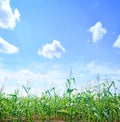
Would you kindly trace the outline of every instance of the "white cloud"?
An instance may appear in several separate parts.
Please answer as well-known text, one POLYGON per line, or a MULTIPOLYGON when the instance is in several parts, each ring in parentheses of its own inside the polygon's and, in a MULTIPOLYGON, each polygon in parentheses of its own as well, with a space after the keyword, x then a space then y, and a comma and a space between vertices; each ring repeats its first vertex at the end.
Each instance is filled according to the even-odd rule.
MULTIPOLYGON (((30 88, 31 86, 31 92, 35 94, 39 93, 39 94, 47 89, 54 87, 55 87, 61 95, 65 89, 65 82, 69 75, 69 72, 63 69, 52 66, 50 66, 54 68, 50 68, 46 70, 47 71, 43 73, 41 69, 41 73, 40 71, 35 71, 37 69, 32 70, 28 69, 19 69, 15 71, 7 69, 2 65, 1 67, 0 65, 0 89, 4 84, 5 88, 5 92, 9 93, 14 91, 16 88, 20 89, 20 93, 25 94, 24 90, 22 89, 22 85, 26 86, 28 81, 30 88)), ((73 70, 73 77, 75 77, 76 81, 76 85, 75 83, 74 87, 79 89, 80 91, 82 86, 87 87, 85 86, 84 86, 87 82, 92 80, 95 81, 96 81, 96 76, 99 72, 100 76, 100 82, 101 80, 104 81, 105 79, 105 75, 107 75, 110 80, 110 81, 115 80, 119 80, 120 76, 120 68, 117 66, 115 66, 107 64, 99 64, 93 61, 91 62, 82 64, 78 63, 79 64, 74 65, 73 70)), ((90 84, 94 86, 95 85, 93 81, 92 83, 94 84, 90 84)), ((120 85, 119 83, 118 87, 118 89, 120 85)), ((43 69, 45 69, 44 66, 43 69)))
POLYGON ((107 32, 106 29, 102 27, 102 23, 100 21, 98 22, 93 26, 89 29, 89 33, 90 31, 93 35, 93 37, 92 38, 94 43, 96 43, 103 38, 104 34, 108 33, 107 32))
POLYGON ((113 47, 120 48, 120 34, 115 42, 114 41, 113 47))
POLYGON ((27 86, 28 83, 31 88, 31 90, 35 93, 33 94, 39 93, 40 95, 41 91, 45 91, 45 90, 50 88, 52 87, 56 87, 58 91, 59 90, 63 90, 62 91, 64 90, 65 82, 66 82, 65 73, 59 70, 55 69, 51 69, 47 71, 45 72, 47 73, 33 72, 32 70, 28 69, 20 69, 16 71, 9 70, 4 67, 0 67, 0 75, 1 73, 0 82, 0 89, 3 86, 5 86, 5 92, 10 93, 14 91, 14 90, 18 88, 19 90, 20 88, 20 94, 22 91, 22 95, 24 90, 22 89, 21 89, 23 85, 26 86, 27 86), (11 89, 8 88, 10 87, 11 89))
POLYGON ((19 50, 19 48, 9 43, 2 38, 0 36, 0 52, 4 53, 9 54, 17 53, 19 50))
POLYGON ((13 13, 10 5, 10 0, 0 0, 0 28, 9 29, 7 28, 13 29, 16 25, 16 21, 19 21, 20 15, 19 10, 17 9, 15 9, 13 13))
POLYGON ((119 80, 120 78, 120 70, 119 66, 116 66, 112 64, 106 63, 97 63, 94 61, 90 61, 92 62, 86 63, 81 64, 77 63, 74 65, 74 69, 76 69, 76 71, 86 76, 87 73, 87 77, 82 77, 85 79, 82 79, 86 81, 95 79, 95 78, 99 72, 100 76, 105 79, 105 75, 106 75, 110 78, 114 80, 119 80))
POLYGON ((53 44, 48 44, 48 43, 43 46, 41 50, 40 48, 38 51, 38 55, 42 55, 46 58, 53 59, 51 58, 57 57, 55 58, 60 58, 63 52, 64 54, 65 50, 59 41, 55 40, 51 43, 53 44))

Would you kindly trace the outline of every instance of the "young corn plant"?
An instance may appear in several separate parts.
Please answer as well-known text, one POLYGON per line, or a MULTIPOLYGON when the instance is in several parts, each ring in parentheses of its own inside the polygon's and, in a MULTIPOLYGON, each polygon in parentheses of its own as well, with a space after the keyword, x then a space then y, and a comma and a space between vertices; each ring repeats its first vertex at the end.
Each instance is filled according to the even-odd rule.
POLYGON ((25 87, 24 85, 23 88, 24 89, 26 93, 26 97, 22 100, 26 103, 24 103, 25 109, 24 108, 26 121, 28 121, 32 122, 32 110, 31 106, 32 98, 32 94, 30 92, 31 87, 27 86, 25 87))
POLYGON ((69 121, 72 122, 73 120, 73 112, 74 112, 73 108, 74 104, 72 98, 73 100, 72 95, 73 92, 75 92, 73 91, 77 89, 71 87, 73 81, 74 84, 75 82, 75 78, 69 78, 68 80, 67 78, 66 87, 66 91, 67 89, 66 93, 68 101, 67 110, 67 111, 69 115, 69 121))
POLYGON ((4 102, 3 102, 5 98, 5 93, 3 92, 3 88, 4 88, 3 86, 0 90, 0 120, 3 119, 4 114, 3 113, 4 110, 3 107, 4 102))
POLYGON ((1 92, 0 93, 0 122, 53 122, 53 120, 56 120, 56 122, 60 120, 64 120, 67 122, 120 122, 120 95, 118 91, 117 93, 116 85, 114 81, 107 83, 109 82, 100 82, 92 89, 87 89, 81 92, 73 92, 77 89, 73 88, 72 84, 76 82, 74 78, 68 78, 66 84, 66 91, 63 95, 59 95, 56 91, 55 87, 52 88, 42 93, 40 97, 38 96, 32 95, 30 92, 30 87, 26 87, 24 85, 23 87, 26 93, 26 97, 20 97, 19 92, 19 90, 15 90, 14 94, 10 94, 6 95, 3 91, 1 92))
POLYGON ((19 107, 19 99, 20 101, 19 96, 19 90, 17 90, 19 89, 15 90, 14 94, 9 94, 9 100, 10 108, 9 106, 10 110, 9 108, 11 119, 12 117, 12 121, 16 121, 20 122, 22 119, 22 115, 21 111, 19 107))

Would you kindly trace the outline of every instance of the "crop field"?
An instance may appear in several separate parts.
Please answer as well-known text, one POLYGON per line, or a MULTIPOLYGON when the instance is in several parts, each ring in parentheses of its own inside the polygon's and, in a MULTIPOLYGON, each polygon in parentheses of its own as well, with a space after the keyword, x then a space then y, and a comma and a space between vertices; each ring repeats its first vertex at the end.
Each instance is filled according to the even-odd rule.
POLYGON ((83 90, 85 91, 79 92, 76 88, 72 88, 72 84, 76 83, 74 78, 68 78, 66 82, 66 88, 65 92, 61 95, 58 93, 55 87, 53 87, 50 89, 43 92, 40 97, 34 95, 30 93, 30 88, 28 87, 22 86, 26 93, 26 96, 20 96, 19 91, 20 90, 14 90, 16 91, 12 94, 5 94, 3 90, 1 90, 0 95, 0 122, 120 122, 120 94, 116 92, 116 88, 114 80, 108 83, 104 82, 94 86, 93 89, 87 90, 89 89, 83 90), (114 92, 112 92, 112 89, 114 89, 114 92))

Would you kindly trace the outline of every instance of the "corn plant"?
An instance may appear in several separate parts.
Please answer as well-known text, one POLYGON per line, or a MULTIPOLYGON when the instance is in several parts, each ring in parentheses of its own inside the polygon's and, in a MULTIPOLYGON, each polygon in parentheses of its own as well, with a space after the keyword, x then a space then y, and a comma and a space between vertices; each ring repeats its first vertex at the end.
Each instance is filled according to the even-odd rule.
POLYGON ((49 89, 44 91, 40 96, 36 96, 30 93, 30 89, 32 89, 28 86, 22 86, 26 93, 26 96, 20 96, 20 93, 18 89, 14 91, 14 93, 9 94, 5 94, 3 90, 1 91, 0 92, 0 122, 47 122, 51 122, 54 120, 58 121, 59 120, 63 120, 67 122, 80 122, 78 121, 87 122, 119 122, 120 120, 120 95, 118 91, 117 93, 117 87, 115 82, 114 81, 108 82, 100 82, 99 78, 97 79, 98 83, 97 85, 90 89, 85 89, 85 90, 81 92, 76 89, 71 85, 75 83, 75 79, 70 77, 66 82, 66 88, 65 92, 61 95, 60 96, 55 87, 53 87, 49 89))

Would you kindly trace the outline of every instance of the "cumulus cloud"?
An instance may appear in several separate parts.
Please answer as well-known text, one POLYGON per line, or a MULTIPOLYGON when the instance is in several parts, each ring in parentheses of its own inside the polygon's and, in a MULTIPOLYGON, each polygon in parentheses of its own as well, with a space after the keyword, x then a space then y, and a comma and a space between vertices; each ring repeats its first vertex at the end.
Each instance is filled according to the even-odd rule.
POLYGON ((3 53, 10 54, 17 53, 19 50, 19 48, 9 43, 2 38, 0 36, 0 52, 3 53))
POLYGON ((0 28, 6 29, 10 29, 8 28, 12 29, 16 26, 16 22, 19 21, 20 17, 20 14, 18 9, 15 9, 13 13, 10 5, 10 0, 0 0, 0 28))
POLYGON ((102 27, 102 23, 100 21, 98 22, 93 26, 89 29, 89 33, 90 31, 93 35, 92 38, 94 43, 96 43, 103 38, 103 36, 107 33, 106 29, 102 27))
POLYGON ((114 41, 113 47, 120 48, 120 34, 115 42, 114 41))
POLYGON ((63 52, 64 54, 65 50, 59 41, 55 40, 51 43, 53 44, 48 44, 48 43, 43 46, 41 50, 40 48, 38 51, 38 55, 42 55, 46 58, 53 59, 51 58, 57 57, 55 58, 60 58, 63 52))

